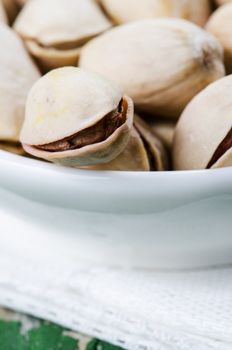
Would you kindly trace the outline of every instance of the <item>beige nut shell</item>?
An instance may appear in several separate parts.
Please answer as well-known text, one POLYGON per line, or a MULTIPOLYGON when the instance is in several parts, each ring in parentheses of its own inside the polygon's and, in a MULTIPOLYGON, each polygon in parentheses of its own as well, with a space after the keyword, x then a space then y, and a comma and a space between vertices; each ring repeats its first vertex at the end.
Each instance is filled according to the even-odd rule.
MULTIPOLYGON (((186 108, 179 121, 177 127, 174 140, 174 148, 173 152, 174 166, 176 170, 203 169, 207 168, 214 154, 218 147, 228 134, 232 127, 232 98, 230 92, 232 89, 232 76, 228 76, 212 84, 194 98, 186 108)), ((224 166, 232 166, 232 149, 230 148, 213 166, 214 168, 224 166)))
POLYGON ((3 3, 8 19, 10 24, 12 24, 16 17, 19 11, 19 7, 15 0, 1 0, 2 4, 3 3))
POLYGON ((3 4, 0 0, 0 23, 7 23, 7 18, 4 7, 3 8, 3 4))
POLYGON ((41 66, 45 70, 71 64, 75 66, 79 56, 79 47, 86 41, 111 27, 111 22, 107 19, 94 0, 31 0, 25 4, 14 25, 15 29, 26 42, 29 50, 37 59, 41 66), (70 45, 70 42, 75 47, 71 49, 65 49, 65 46, 60 50, 56 45, 70 45))
POLYGON ((129 139, 129 134, 133 121, 133 103, 131 99, 122 95, 121 89, 115 84, 93 73, 78 68, 70 67, 66 67, 52 71, 40 79, 33 87, 28 97, 27 104, 25 121, 22 130, 20 139, 28 153, 52 161, 71 166, 94 164, 102 158, 103 162, 109 161, 116 157, 124 148, 129 139), (86 146, 80 149, 62 152, 48 152, 39 150, 30 146, 42 145, 61 140, 77 133, 96 124, 109 113, 116 110, 122 98, 126 100, 127 106, 127 113, 126 122, 120 127, 106 140, 97 144, 86 146))
POLYGON ((189 20, 201 26, 205 24, 211 12, 210 4, 209 0, 100 0, 105 10, 113 20, 115 23, 120 24, 145 18, 168 17, 177 17, 189 20))
POLYGON ((15 0, 17 4, 21 5, 19 6, 24 6, 28 0, 15 0))
POLYGON ((54 69, 66 66, 76 66, 76 64, 80 55, 81 49, 81 48, 72 49, 68 50, 59 50, 51 48, 44 48, 39 45, 35 41, 31 40, 27 40, 25 43, 26 46, 31 55, 35 58, 43 74, 44 73, 45 73, 53 69, 54 69))
POLYGON ((131 23, 112 29, 89 42, 82 50, 79 65, 84 68, 93 70, 119 83, 127 94, 131 96, 139 110, 162 116, 177 118, 191 99, 208 84, 224 76, 223 52, 220 44, 213 36, 191 23, 180 19, 148 19, 131 23))
POLYGON ((134 127, 131 132, 129 141, 125 148, 116 158, 109 162, 92 166, 86 168, 90 170, 125 171, 150 171, 148 158, 141 137, 134 127))
POLYGON ((98 164, 107 163, 114 159, 124 150, 128 143, 133 123, 133 115, 134 111, 133 106, 133 101, 128 97, 124 95, 123 99, 127 104, 126 119, 125 123, 118 128, 104 141, 93 144, 88 145, 81 148, 68 151, 60 152, 51 152, 43 151, 33 146, 27 144, 23 144, 24 150, 28 153, 36 157, 55 163, 66 166, 73 167, 80 167, 98 164))
POLYGON ((151 128, 151 129, 158 137, 169 151, 172 149, 173 140, 175 131, 176 123, 172 120, 161 120, 154 117, 152 121, 149 124, 151 128))
POLYGON ((23 44, 18 36, 8 27, 1 23, 0 28, 1 54, 0 57, 0 94, 1 98, 0 109, 0 140, 18 141, 20 131, 24 117, 25 106, 27 95, 33 84, 39 79, 40 75, 37 69, 25 49, 23 44))
POLYGON ((19 143, 3 142, 0 141, 0 150, 1 150, 12 153, 23 156, 27 155, 26 154, 21 144, 19 143))
POLYGON ((88 167, 88 169, 95 170, 101 170, 124 171, 148 171, 153 170, 162 171, 168 169, 168 162, 167 155, 165 149, 163 145, 156 135, 152 133, 148 124, 144 122, 141 118, 135 115, 134 122, 134 126, 131 132, 129 141, 127 145, 123 151, 114 159, 110 162, 103 164, 99 164, 94 166, 88 167), (155 166, 155 169, 151 169, 150 164, 149 155, 147 152, 147 147, 149 147, 150 156, 153 157, 153 162, 155 166), (143 143, 146 142, 147 146, 143 143))
POLYGON ((230 0, 215 0, 216 4, 220 6, 228 3, 232 1, 230 0))
MULTIPOLYGON (((153 158, 152 162, 155 169, 156 170, 160 171, 167 170, 169 165, 168 162, 168 157, 164 146, 160 139, 158 138, 156 134, 153 133, 149 125, 142 119, 137 115, 135 115, 134 118, 134 125, 136 129, 139 133, 141 138, 142 138, 144 145, 145 148, 149 149, 150 156, 153 158)), ((147 154, 147 155, 149 159, 149 154, 147 154)))
POLYGON ((103 118, 103 117, 117 108, 123 95, 121 90, 117 85, 106 79, 105 79, 94 73, 83 70, 79 68, 69 67, 64 67, 52 71, 44 76, 34 85, 29 94, 27 102, 25 120, 21 134, 21 142, 32 145, 41 145, 53 142, 67 137, 83 130, 95 124, 103 118))
POLYGON ((210 32, 219 40, 222 45, 224 49, 225 57, 225 63, 226 69, 228 73, 232 73, 232 29, 231 25, 232 21, 232 3, 228 3, 228 4, 220 7, 216 10, 210 18, 207 24, 206 29, 210 32))

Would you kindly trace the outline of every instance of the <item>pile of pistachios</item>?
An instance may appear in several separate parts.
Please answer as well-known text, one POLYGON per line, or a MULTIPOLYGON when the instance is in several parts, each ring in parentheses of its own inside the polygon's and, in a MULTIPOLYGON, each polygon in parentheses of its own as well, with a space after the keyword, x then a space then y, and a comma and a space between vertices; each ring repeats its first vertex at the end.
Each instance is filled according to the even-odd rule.
POLYGON ((232 166, 232 74, 232 0, 0 0, 0 148, 12 152, 75 168, 101 170, 146 171, 208 169, 232 166))

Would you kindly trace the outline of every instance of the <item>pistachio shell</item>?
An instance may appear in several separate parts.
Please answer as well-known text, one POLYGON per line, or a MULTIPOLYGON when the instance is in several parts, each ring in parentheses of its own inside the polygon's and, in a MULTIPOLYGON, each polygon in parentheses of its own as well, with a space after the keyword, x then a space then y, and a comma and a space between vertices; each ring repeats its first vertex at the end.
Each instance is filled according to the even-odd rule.
POLYGON ((232 166, 232 115, 231 111, 232 107, 232 98, 230 93, 227 92, 232 90, 232 76, 228 76, 212 84, 194 98, 186 108, 178 122, 174 140, 174 148, 173 152, 174 164, 175 169, 179 170, 212 168, 219 167, 232 166))
POLYGON ((225 57, 225 63, 226 69, 228 73, 232 73, 232 29, 231 25, 232 21, 232 3, 230 3, 226 5, 218 8, 210 18, 208 23, 207 24, 206 29, 210 32, 219 40, 222 45, 224 49, 225 57))
POLYGON ((152 131, 154 131, 154 132, 163 143, 168 150, 171 150, 172 147, 175 130, 176 124, 174 121, 170 120, 154 120, 154 121, 150 123, 152 131))
POLYGON ((232 0, 215 0, 215 1, 219 6, 222 5, 226 4, 232 1, 232 0))
POLYGON ((19 155, 25 155, 25 152, 22 146, 20 145, 22 144, 16 143, 0 142, 0 150, 2 150, 19 155))
POLYGON ((103 78, 94 73, 83 70, 79 68, 69 67, 65 67, 51 71, 44 76, 34 85, 29 94, 27 102, 25 121, 21 134, 21 139, 23 143, 38 145, 50 143, 64 138, 81 131, 97 123, 104 116, 116 109, 122 97, 122 91, 118 86, 110 81, 103 78))
POLYGON ((20 6, 24 6, 28 0, 15 0, 18 5, 20 6))
POLYGON ((3 4, 4 3, 0 2, 0 22, 3 23, 7 23, 7 19, 4 7, 3 8, 3 4))
POLYGON ((129 136, 133 121, 133 101, 128 97, 123 96, 119 87, 113 83, 93 73, 77 68, 71 67, 67 67, 52 71, 40 79, 33 87, 28 97, 25 120, 20 139, 23 144, 26 151, 35 156, 51 161, 71 166, 77 166, 88 165, 112 160, 124 149, 129 139, 129 136), (125 112, 125 121, 108 137, 102 141, 91 143, 75 149, 70 150, 50 152, 46 150, 41 150, 41 145, 47 145, 57 141, 61 141, 78 133, 94 127, 110 113, 116 110, 120 103, 123 100, 125 112))
POLYGON ((7 16, 9 20, 9 23, 12 24, 16 17, 19 11, 19 8, 15 0, 2 0, 2 2, 5 8, 7 16))
POLYGON ((163 145, 159 138, 152 132, 150 126, 144 121, 139 117, 135 114, 135 121, 134 123, 137 130, 140 134, 143 140, 145 147, 148 151, 150 153, 150 157, 152 157, 150 166, 154 168, 153 170, 164 171, 162 170, 167 170, 168 166, 168 159, 167 154, 163 145))
POLYGON ((62 50, 64 51, 54 49, 52 48, 44 48, 39 45, 34 41, 30 40, 29 40, 25 42, 27 48, 31 55, 36 58, 39 66, 42 72, 46 73, 48 71, 59 67, 70 66, 76 66, 77 61, 80 54, 81 49, 79 48, 68 50, 62 50))
POLYGON ((90 41, 82 50, 79 65, 84 68, 93 70, 119 83, 127 94, 132 97, 138 110, 163 116, 178 118, 186 105, 195 95, 211 82, 218 79, 224 75, 223 54, 221 46, 213 36, 191 23, 180 19, 147 19, 120 26, 109 31, 90 41))
POLYGON ((94 0, 30 0, 23 8, 18 17, 14 25, 15 30, 20 34, 25 41, 30 52, 38 61, 44 70, 59 67, 66 65, 76 65, 80 52, 80 48, 85 42, 109 28, 111 24, 101 11, 99 7, 94 0))
POLYGON ((150 131, 150 127, 135 114, 134 127, 131 133, 129 142, 123 151, 119 155, 119 156, 110 162, 105 164, 99 164, 94 166, 88 167, 88 169, 97 170, 103 170, 126 171, 149 171, 153 170, 160 171, 166 170, 168 166, 167 154, 160 140, 150 131))
POLYGON ((0 94, 1 98, 0 109, 0 140, 18 141, 20 130, 23 122, 26 98, 31 87, 40 76, 38 71, 25 49, 21 41, 15 33, 8 27, 1 23, 0 28, 1 56, 0 54, 0 74, 1 78, 0 83, 0 94))
POLYGON ((124 150, 119 154, 116 158, 109 162, 104 164, 99 164, 92 166, 86 168, 90 170, 101 170, 124 171, 150 171, 149 160, 143 142, 138 132, 133 128, 131 132, 130 138, 128 143, 124 150))
POLYGON ((205 24, 211 12, 210 4, 209 0, 141 0, 101 0, 103 6, 105 10, 113 20, 115 23, 120 24, 128 22, 146 18, 167 17, 177 17, 189 20, 201 26, 205 24))
POLYGON ((231 148, 214 164, 213 164, 212 168, 219 168, 228 167, 232 166, 232 148, 231 148))

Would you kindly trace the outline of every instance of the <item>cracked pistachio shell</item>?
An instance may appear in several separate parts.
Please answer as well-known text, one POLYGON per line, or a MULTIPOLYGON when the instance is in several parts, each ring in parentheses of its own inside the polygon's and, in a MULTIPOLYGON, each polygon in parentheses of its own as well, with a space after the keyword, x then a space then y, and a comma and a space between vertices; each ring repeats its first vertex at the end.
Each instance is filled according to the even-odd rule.
POLYGON ((200 91, 210 83, 224 76, 223 51, 218 41, 210 34, 190 22, 179 19, 148 19, 123 25, 110 30, 89 42, 82 50, 79 65, 84 68, 94 71, 119 83, 127 94, 132 98, 139 112, 146 112, 167 117, 172 117, 177 119, 190 100, 200 91))
POLYGON ((12 24, 16 17, 19 11, 19 9, 18 5, 15 0, 1 0, 4 6, 8 19, 10 24, 12 24))
POLYGON ((179 120, 175 134, 173 155, 174 161, 174 166, 176 170, 196 169, 214 168, 232 166, 232 95, 229 93, 232 89, 232 76, 228 76, 212 84, 194 98, 186 108, 179 120))
POLYGON ((168 160, 166 152, 160 140, 152 133, 148 124, 147 124, 137 116, 135 115, 134 126, 131 132, 130 138, 128 143, 124 150, 112 161, 105 164, 99 164, 95 166, 89 167, 87 169, 97 170, 132 171, 162 171, 168 169, 168 160))
POLYGON ((1 23, 0 28, 1 56, 0 57, 0 105, 0 140, 11 141, 18 141, 20 131, 24 117, 25 106, 27 95, 33 84, 39 79, 40 75, 36 67, 26 51, 22 42, 15 32, 5 25, 1 23))
POLYGON ((12 153, 19 155, 25 155, 25 152, 23 148, 20 143, 1 142, 0 143, 0 150, 6 151, 12 153))
POLYGON ((147 151, 148 158, 151 157, 150 162, 150 170, 156 170, 160 171, 167 170, 168 168, 168 157, 166 152, 164 146, 156 134, 153 133, 149 125, 138 116, 136 114, 135 117, 134 125, 139 134, 143 141, 145 147, 148 152, 147 151))
POLYGON ((206 29, 216 37, 222 45, 224 49, 225 61, 225 63, 226 69, 228 73, 232 73, 232 29, 231 25, 232 21, 232 3, 230 3, 226 5, 218 8, 210 18, 207 24, 206 29))
POLYGON ((27 3, 26 2, 30 1, 28 0, 15 0, 18 5, 22 7, 23 6, 27 3))
POLYGON ((44 71, 55 68, 70 65, 76 66, 77 61, 80 54, 80 47, 91 38, 96 36, 111 27, 111 24, 94 0, 31 0, 25 4, 14 25, 15 29, 25 41, 29 51, 37 60, 41 67, 44 71))
POLYGON ((232 0, 215 0, 216 4, 220 6, 228 3, 232 1, 232 0))
POLYGON ((0 2, 0 23, 7 23, 7 18, 4 7, 3 8, 3 4, 4 3, 0 2))
POLYGON ((141 0, 100 0, 105 10, 115 23, 120 24, 138 20, 146 18, 167 17, 177 17, 185 19, 193 22, 201 26, 205 24, 211 12, 211 9, 209 0, 141 0))
POLYGON ((170 120, 155 120, 149 123, 149 124, 152 130, 158 137, 163 143, 165 147, 169 150, 171 150, 172 147, 175 130, 176 124, 174 121, 170 120))
POLYGON ((26 115, 20 138, 25 150, 30 154, 43 159, 56 163, 69 166, 82 166, 94 164, 101 162, 107 162, 118 156, 125 147, 128 141, 133 122, 133 102, 129 97, 123 96, 121 89, 114 83, 93 73, 78 68, 70 67, 66 67, 51 71, 37 82, 32 89, 27 100, 26 115), (45 145, 65 139, 89 128, 94 127, 110 113, 117 109, 122 100, 125 106, 125 119, 121 125, 107 138, 100 142, 90 143, 82 147, 71 150, 51 152, 39 149, 35 146, 45 145))

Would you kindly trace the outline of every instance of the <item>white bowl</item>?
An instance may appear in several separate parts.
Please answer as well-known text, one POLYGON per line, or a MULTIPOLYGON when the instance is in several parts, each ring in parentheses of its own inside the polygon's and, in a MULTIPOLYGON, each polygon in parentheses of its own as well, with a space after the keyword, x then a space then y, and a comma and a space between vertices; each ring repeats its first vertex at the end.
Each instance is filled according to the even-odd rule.
MULTIPOLYGON (((140 172, 102 172, 79 170, 61 167, 36 160, 25 158, 0 151, 0 193, 2 200, 9 209, 13 208, 28 220, 42 225, 53 232, 53 249, 61 249, 61 254, 71 254, 99 264, 119 266, 154 268, 187 268, 232 263, 232 168, 197 171, 144 173, 140 172)), ((45 239, 40 244, 51 244, 45 239)))

